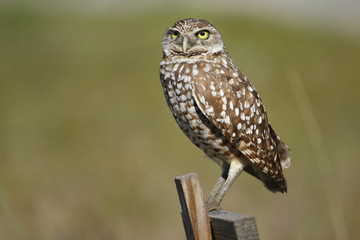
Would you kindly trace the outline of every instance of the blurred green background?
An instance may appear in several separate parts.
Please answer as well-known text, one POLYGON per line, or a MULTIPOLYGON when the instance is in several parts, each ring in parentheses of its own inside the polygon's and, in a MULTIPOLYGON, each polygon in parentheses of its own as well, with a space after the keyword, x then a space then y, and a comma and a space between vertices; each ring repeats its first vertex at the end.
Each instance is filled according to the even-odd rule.
POLYGON ((265 189, 260 182, 246 174, 241 175, 224 199, 222 207, 227 210, 255 216, 261 239, 360 239, 360 176, 359 145, 360 33, 358 21, 343 21, 348 14, 327 6, 331 21, 327 21, 325 6, 320 14, 306 15, 307 5, 302 12, 280 8, 266 13, 266 7, 242 4, 229 1, 220 4, 189 1, 174 3, 162 1, 149 2, 77 1, 3 1, 0 5, 0 239, 185 239, 176 189, 173 181, 174 177, 195 171, 200 175, 204 194, 208 193, 220 175, 220 169, 189 141, 178 128, 166 104, 158 75, 159 63, 162 57, 161 42, 164 31, 177 20, 188 17, 197 17, 209 20, 218 28, 234 61, 255 85, 265 104, 272 126, 293 151, 291 167, 285 171, 289 190, 288 194, 273 194, 265 189))

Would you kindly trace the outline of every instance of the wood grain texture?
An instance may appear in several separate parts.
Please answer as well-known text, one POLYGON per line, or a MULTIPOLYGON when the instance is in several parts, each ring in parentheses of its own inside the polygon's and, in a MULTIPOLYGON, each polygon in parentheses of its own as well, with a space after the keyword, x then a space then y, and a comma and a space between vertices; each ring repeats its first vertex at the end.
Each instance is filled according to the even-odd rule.
POLYGON ((211 240, 212 238, 211 233, 210 220, 206 209, 202 190, 199 181, 199 176, 195 173, 191 173, 175 178, 175 181, 177 189, 182 210, 182 217, 185 230, 186 236, 188 240, 211 240))
POLYGON ((175 178, 175 181, 182 210, 182 218, 187 240, 260 240, 256 225, 255 218, 252 216, 220 210, 212 211, 208 213, 205 204, 202 191, 199 180, 199 176, 195 173, 191 173, 175 178))
POLYGON ((256 225, 255 218, 251 216, 220 210, 217 211, 213 211, 209 213, 209 215, 211 222, 212 231, 214 239, 219 240, 260 240, 258 233, 256 225))

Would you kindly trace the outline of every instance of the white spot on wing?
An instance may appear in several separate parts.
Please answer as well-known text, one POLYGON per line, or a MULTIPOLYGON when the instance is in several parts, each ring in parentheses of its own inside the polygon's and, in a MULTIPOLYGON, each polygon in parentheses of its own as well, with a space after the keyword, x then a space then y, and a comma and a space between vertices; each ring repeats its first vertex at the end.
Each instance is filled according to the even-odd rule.
POLYGON ((247 108, 251 107, 250 106, 250 103, 249 105, 248 101, 245 101, 244 103, 244 107, 247 108))
POLYGON ((239 109, 237 108, 235 108, 235 113, 237 117, 239 114, 239 109))
POLYGON ((245 114, 242 112, 240 115, 241 120, 243 120, 244 122, 245 118, 245 114))
POLYGON ((219 91, 221 97, 225 96, 224 95, 224 93, 222 89, 220 89, 220 93, 219 91))
POLYGON ((225 123, 229 125, 230 123, 230 116, 227 115, 225 119, 225 123))

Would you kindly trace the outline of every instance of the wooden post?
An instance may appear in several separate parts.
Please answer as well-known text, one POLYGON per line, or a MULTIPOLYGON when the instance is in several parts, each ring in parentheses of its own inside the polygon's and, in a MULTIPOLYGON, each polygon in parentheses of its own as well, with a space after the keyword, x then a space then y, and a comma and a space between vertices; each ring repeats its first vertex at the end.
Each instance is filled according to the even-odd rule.
POLYGON ((216 211, 209 212, 210 219, 214 237, 215 240, 222 239, 231 239, 252 240, 259 240, 259 237, 256 225, 255 218, 251 216, 220 210, 216 211))
POLYGON ((188 240, 212 240, 211 234, 210 221, 205 205, 202 190, 200 186, 199 180, 199 176, 195 173, 191 173, 175 178, 175 181, 179 197, 182 210, 182 217, 186 235, 188 240))
POLYGON ((213 211, 208 213, 204 201, 202 190, 199 181, 199 176, 195 173, 191 173, 175 178, 175 181, 179 197, 182 210, 182 217, 186 235, 188 240, 228 240, 232 239, 245 240, 259 240, 259 237, 256 225, 255 218, 251 216, 229 212, 221 210, 213 211), (211 218, 211 226, 209 223, 211 218))

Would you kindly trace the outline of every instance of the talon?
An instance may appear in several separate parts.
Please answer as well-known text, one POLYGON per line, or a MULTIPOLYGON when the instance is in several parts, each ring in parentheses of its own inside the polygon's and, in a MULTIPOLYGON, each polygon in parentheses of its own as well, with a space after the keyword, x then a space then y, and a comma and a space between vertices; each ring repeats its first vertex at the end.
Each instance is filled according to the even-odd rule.
POLYGON ((222 209, 218 206, 207 206, 207 208, 208 212, 217 211, 217 210, 221 210, 222 209))

